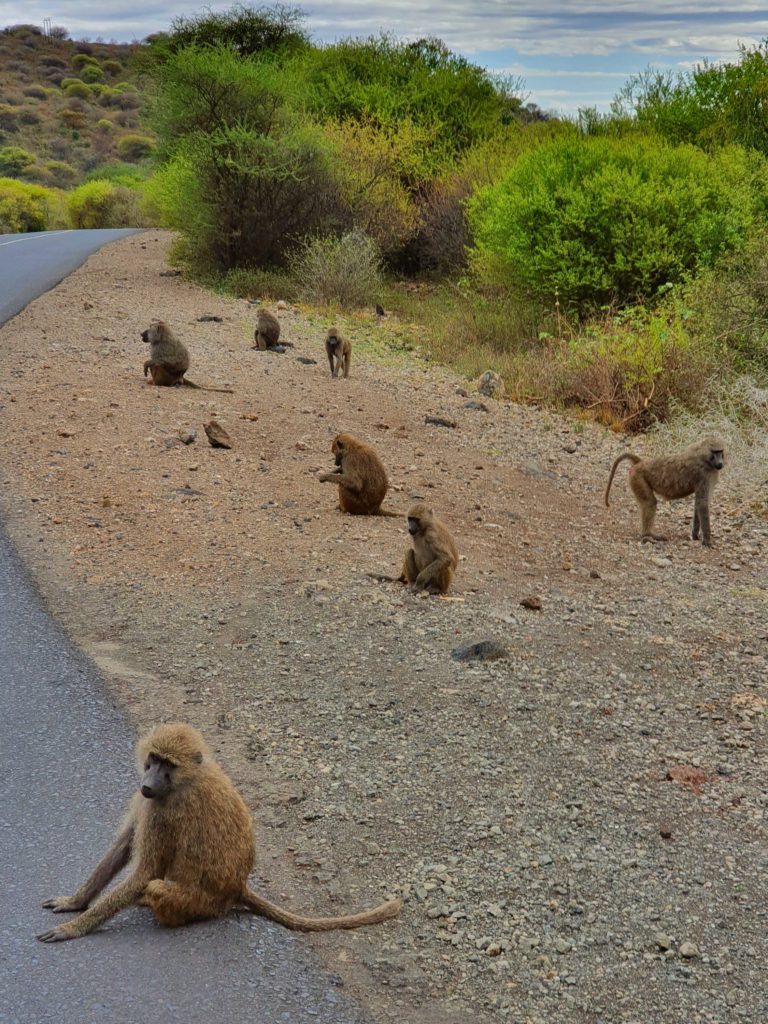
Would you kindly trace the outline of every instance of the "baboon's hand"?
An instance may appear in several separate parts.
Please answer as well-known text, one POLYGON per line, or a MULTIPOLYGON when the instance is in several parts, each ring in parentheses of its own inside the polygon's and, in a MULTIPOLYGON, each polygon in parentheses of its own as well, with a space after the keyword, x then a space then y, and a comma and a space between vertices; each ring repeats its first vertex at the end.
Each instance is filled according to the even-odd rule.
POLYGON ((51 909, 54 913, 73 912, 78 912, 86 909, 87 904, 81 901, 75 900, 74 896, 64 896, 49 899, 43 902, 42 906, 47 909, 51 909))
POLYGON ((68 925, 60 925, 60 926, 40 934, 36 937, 40 941, 50 943, 70 940, 78 937, 75 933, 71 932, 68 925))

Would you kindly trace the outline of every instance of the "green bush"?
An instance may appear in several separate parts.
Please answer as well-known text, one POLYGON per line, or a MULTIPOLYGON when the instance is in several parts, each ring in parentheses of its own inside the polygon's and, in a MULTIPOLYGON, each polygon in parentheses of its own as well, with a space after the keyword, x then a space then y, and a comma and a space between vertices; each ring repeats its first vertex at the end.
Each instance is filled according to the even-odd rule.
POLYGON ((35 162, 35 158, 33 154, 22 148, 17 146, 8 146, 0 148, 0 176, 7 177, 16 177, 20 175, 35 162))
POLYGON ((71 65, 75 70, 82 71, 87 65, 98 66, 98 61, 93 57, 84 53, 76 53, 71 60, 71 65))
POLYGON ((103 60, 102 68, 105 73, 111 77, 115 77, 123 72, 123 66, 119 61, 112 59, 103 60))
POLYGON ((137 222, 136 210, 137 198, 132 190, 116 185, 106 180, 93 180, 79 186, 67 195, 67 207, 72 227, 89 229, 98 228, 135 226, 137 222))
POLYGON ((317 237, 306 240, 289 258, 290 273, 297 283, 301 297, 312 303, 335 303, 350 309, 372 304, 380 298, 383 281, 381 258, 376 243, 357 228, 340 237, 317 237))
POLYGON ((56 160, 50 160, 43 163, 44 170, 48 173, 55 184, 60 187, 66 187, 72 184, 77 176, 75 168, 70 164, 64 161, 56 160))
POLYGON ((709 155, 692 146, 673 146, 648 138, 630 136, 620 139, 601 137, 565 137, 521 156, 501 181, 479 192, 468 203, 469 220, 477 243, 472 262, 481 280, 502 284, 515 282, 540 295, 558 293, 582 313, 591 307, 654 297, 661 287, 682 280, 686 275, 713 264, 720 254, 742 244, 756 225, 764 222, 767 172, 763 159, 734 146, 709 155))
POLYGON ((100 118, 95 125, 100 132, 107 134, 114 132, 115 126, 113 122, 106 118, 100 118))
POLYGON ((101 67, 96 64, 90 64, 82 69, 81 73, 81 77, 83 81, 89 84, 97 83, 102 81, 104 77, 104 73, 101 67))
POLYGON ((33 84, 22 89, 25 97, 41 100, 45 100, 51 92, 51 90, 39 84, 33 84))
POLYGON ((137 134, 126 134, 117 141, 117 152, 121 159, 134 162, 146 158, 152 151, 154 147, 154 141, 149 137, 137 134))
POLYGON ((0 130, 7 131, 13 131, 18 127, 20 108, 6 103, 0 103, 0 130))
POLYGON ((47 230, 63 226, 61 219, 61 196, 53 190, 37 185, 20 182, 10 178, 0 178, 0 233, 12 233, 47 230))
POLYGON ((81 81, 77 80, 65 80, 66 84, 62 83, 62 90, 67 97, 83 99, 87 100, 91 98, 92 94, 88 85, 81 81))

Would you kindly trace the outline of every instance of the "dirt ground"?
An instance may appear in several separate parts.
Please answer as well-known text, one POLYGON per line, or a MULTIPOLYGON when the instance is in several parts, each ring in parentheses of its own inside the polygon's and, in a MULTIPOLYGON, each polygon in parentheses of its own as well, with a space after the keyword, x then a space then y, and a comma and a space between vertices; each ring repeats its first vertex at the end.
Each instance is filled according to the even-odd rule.
POLYGON ((108 247, 0 331, 0 468, 4 519, 53 612, 102 669, 116 698, 137 727, 180 716, 202 728, 254 811, 261 856, 257 881, 268 894, 306 912, 343 912, 400 893, 406 905, 397 923, 310 940, 350 993, 382 1020, 417 1024, 510 1021, 526 1024, 712 1024, 768 1020, 768 904, 767 891, 768 525, 729 493, 727 470, 712 500, 714 550, 688 540, 690 501, 662 507, 658 516, 668 544, 639 545, 636 513, 621 466, 609 511, 601 500, 609 466, 626 442, 591 425, 477 396, 472 385, 404 350, 413 326, 361 316, 345 323, 355 345, 350 379, 331 380, 321 343, 328 320, 290 308, 280 312, 283 336, 296 344, 283 355, 250 350, 256 306, 208 293, 164 272, 168 235, 150 231, 108 247), (421 598, 367 574, 397 572, 407 542, 403 520, 345 517, 336 508, 336 490, 316 477, 331 466, 330 439, 343 429, 376 447, 391 477, 387 506, 398 510, 423 497, 450 526, 463 556, 449 598, 421 598), (191 380, 235 389, 234 396, 145 385, 140 333, 153 317, 165 317, 192 351, 191 380), (458 662, 451 651, 486 638, 503 643, 507 658, 481 663, 458 662), (214 416, 232 436, 232 451, 210 448, 201 425, 214 416), (426 424, 425 415, 455 420, 454 428, 426 424), (532 595, 541 600, 540 611, 519 603, 532 595), (187 429, 198 435, 189 447, 178 438, 187 429))

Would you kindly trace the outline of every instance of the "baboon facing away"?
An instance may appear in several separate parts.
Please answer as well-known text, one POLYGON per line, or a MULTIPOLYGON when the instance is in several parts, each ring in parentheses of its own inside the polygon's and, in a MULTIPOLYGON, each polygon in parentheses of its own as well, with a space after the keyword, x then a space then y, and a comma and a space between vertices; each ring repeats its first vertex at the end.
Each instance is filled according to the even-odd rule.
POLYGON ((444 523, 435 517, 431 509, 424 503, 419 502, 410 508, 407 515, 408 529, 412 543, 406 553, 400 581, 411 584, 415 590, 426 589, 432 592, 445 593, 449 588, 458 563, 458 553, 452 537, 444 523))
POLYGON ((332 452, 335 457, 336 470, 319 475, 319 481, 338 484, 340 509, 352 515, 378 515, 398 517, 398 513, 383 509, 381 505, 388 488, 388 478, 383 465, 372 448, 348 434, 337 434, 332 443, 332 452))
POLYGON ((286 347, 293 347, 291 342, 279 342, 281 330, 280 323, 276 316, 266 309, 259 309, 257 317, 257 324, 254 334, 255 344, 253 348, 263 351, 270 350, 282 353, 286 347))
POLYGON ((233 394, 232 390, 199 385, 185 378, 185 374, 190 364, 189 352, 186 347, 173 333, 163 320, 155 320, 141 335, 143 341, 150 345, 150 358, 144 362, 144 376, 151 375, 152 384, 159 386, 175 386, 182 385, 196 389, 228 394, 233 394))
POLYGON ((140 791, 132 798, 123 824, 114 843, 87 880, 73 896, 49 899, 42 905, 56 912, 78 912, 78 916, 38 936, 45 943, 82 937, 133 903, 150 907, 159 923, 174 928, 197 919, 221 916, 232 909, 246 909, 295 930, 314 931, 353 928, 383 921, 399 914, 401 903, 394 899, 362 913, 340 917, 307 918, 273 904, 252 891, 247 884, 255 856, 251 817, 248 809, 198 731, 185 723, 162 724, 138 742, 136 753, 141 780, 140 791), (130 876, 99 898, 99 894, 130 860, 130 876))
POLYGON ((330 327, 327 333, 325 341, 325 347, 330 366, 332 377, 337 377, 340 369, 344 378, 348 378, 351 358, 351 344, 347 338, 342 335, 336 327, 330 327))
POLYGON ((694 443, 675 455, 644 459, 630 452, 620 455, 613 463, 605 493, 605 503, 608 508, 611 485, 618 465, 626 459, 633 463, 629 472, 630 485, 640 509, 642 540, 662 540, 667 539, 652 533, 657 506, 657 494, 670 501, 695 494, 691 536, 696 541, 701 530, 703 546, 711 547, 711 537, 709 513, 709 498, 719 472, 724 467, 724 445, 718 437, 711 436, 694 443))

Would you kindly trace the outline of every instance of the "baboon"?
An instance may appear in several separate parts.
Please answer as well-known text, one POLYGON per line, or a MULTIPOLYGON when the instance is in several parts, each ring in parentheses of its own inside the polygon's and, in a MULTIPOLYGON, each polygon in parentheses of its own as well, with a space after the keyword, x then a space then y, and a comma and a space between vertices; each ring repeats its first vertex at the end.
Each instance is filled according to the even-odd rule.
POLYGON ((257 324, 254 334, 255 344, 253 348, 263 351, 270 350, 277 352, 283 352, 286 347, 294 347, 291 342, 284 341, 279 344, 279 339, 281 330, 279 321, 276 316, 266 309, 259 309, 257 317, 257 324))
POLYGON ((336 327, 331 327, 326 334, 325 347, 330 366, 332 377, 337 377, 340 369, 344 378, 348 378, 351 356, 351 344, 347 338, 342 335, 336 327))
POLYGON ((335 457, 336 469, 319 475, 320 482, 337 483, 339 491, 339 505, 342 510, 353 515, 379 515, 391 517, 399 517, 398 513, 381 508, 381 504, 388 490, 388 480, 385 469, 374 450, 349 434, 337 434, 332 443, 332 451, 335 457))
POLYGON ((452 537, 444 523, 435 517, 431 509, 421 501, 410 508, 407 515, 408 530, 413 546, 407 549, 400 581, 412 585, 414 590, 426 589, 433 593, 445 593, 449 588, 458 563, 458 553, 452 537))
POLYGON ((652 531, 657 507, 656 493, 669 501, 695 494, 691 537, 697 541, 701 529, 703 546, 712 547, 709 514, 709 497, 717 478, 717 473, 724 467, 724 445, 718 437, 708 437, 689 446, 675 455, 644 459, 630 452, 620 455, 613 463, 605 493, 605 503, 608 508, 611 485, 618 465, 626 459, 633 463, 629 472, 630 486, 640 507, 642 540, 666 540, 663 536, 654 535, 652 531))
POLYGON ((144 377, 150 372, 152 384, 159 386, 177 386, 182 385, 196 389, 228 394, 234 394, 231 389, 216 388, 199 385, 185 378, 185 374, 190 364, 189 352, 184 344, 178 340, 166 323, 161 320, 156 320, 141 334, 142 340, 150 345, 150 358, 144 362, 144 377))
POLYGON ((248 878, 253 866, 255 853, 250 812, 227 775, 215 761, 200 732, 185 723, 161 724, 136 744, 137 767, 141 776, 140 791, 133 796, 117 839, 84 884, 72 896, 49 899, 42 905, 56 912, 80 912, 79 916, 37 936, 43 942, 57 942, 84 936, 133 903, 150 907, 159 923, 172 928, 199 919, 221 916, 232 909, 245 909, 295 930, 312 931, 353 928, 383 921, 399 914, 401 902, 394 899, 362 913, 340 917, 306 918, 264 900, 248 887, 248 878), (95 898, 130 861, 130 875, 103 896, 95 898))

